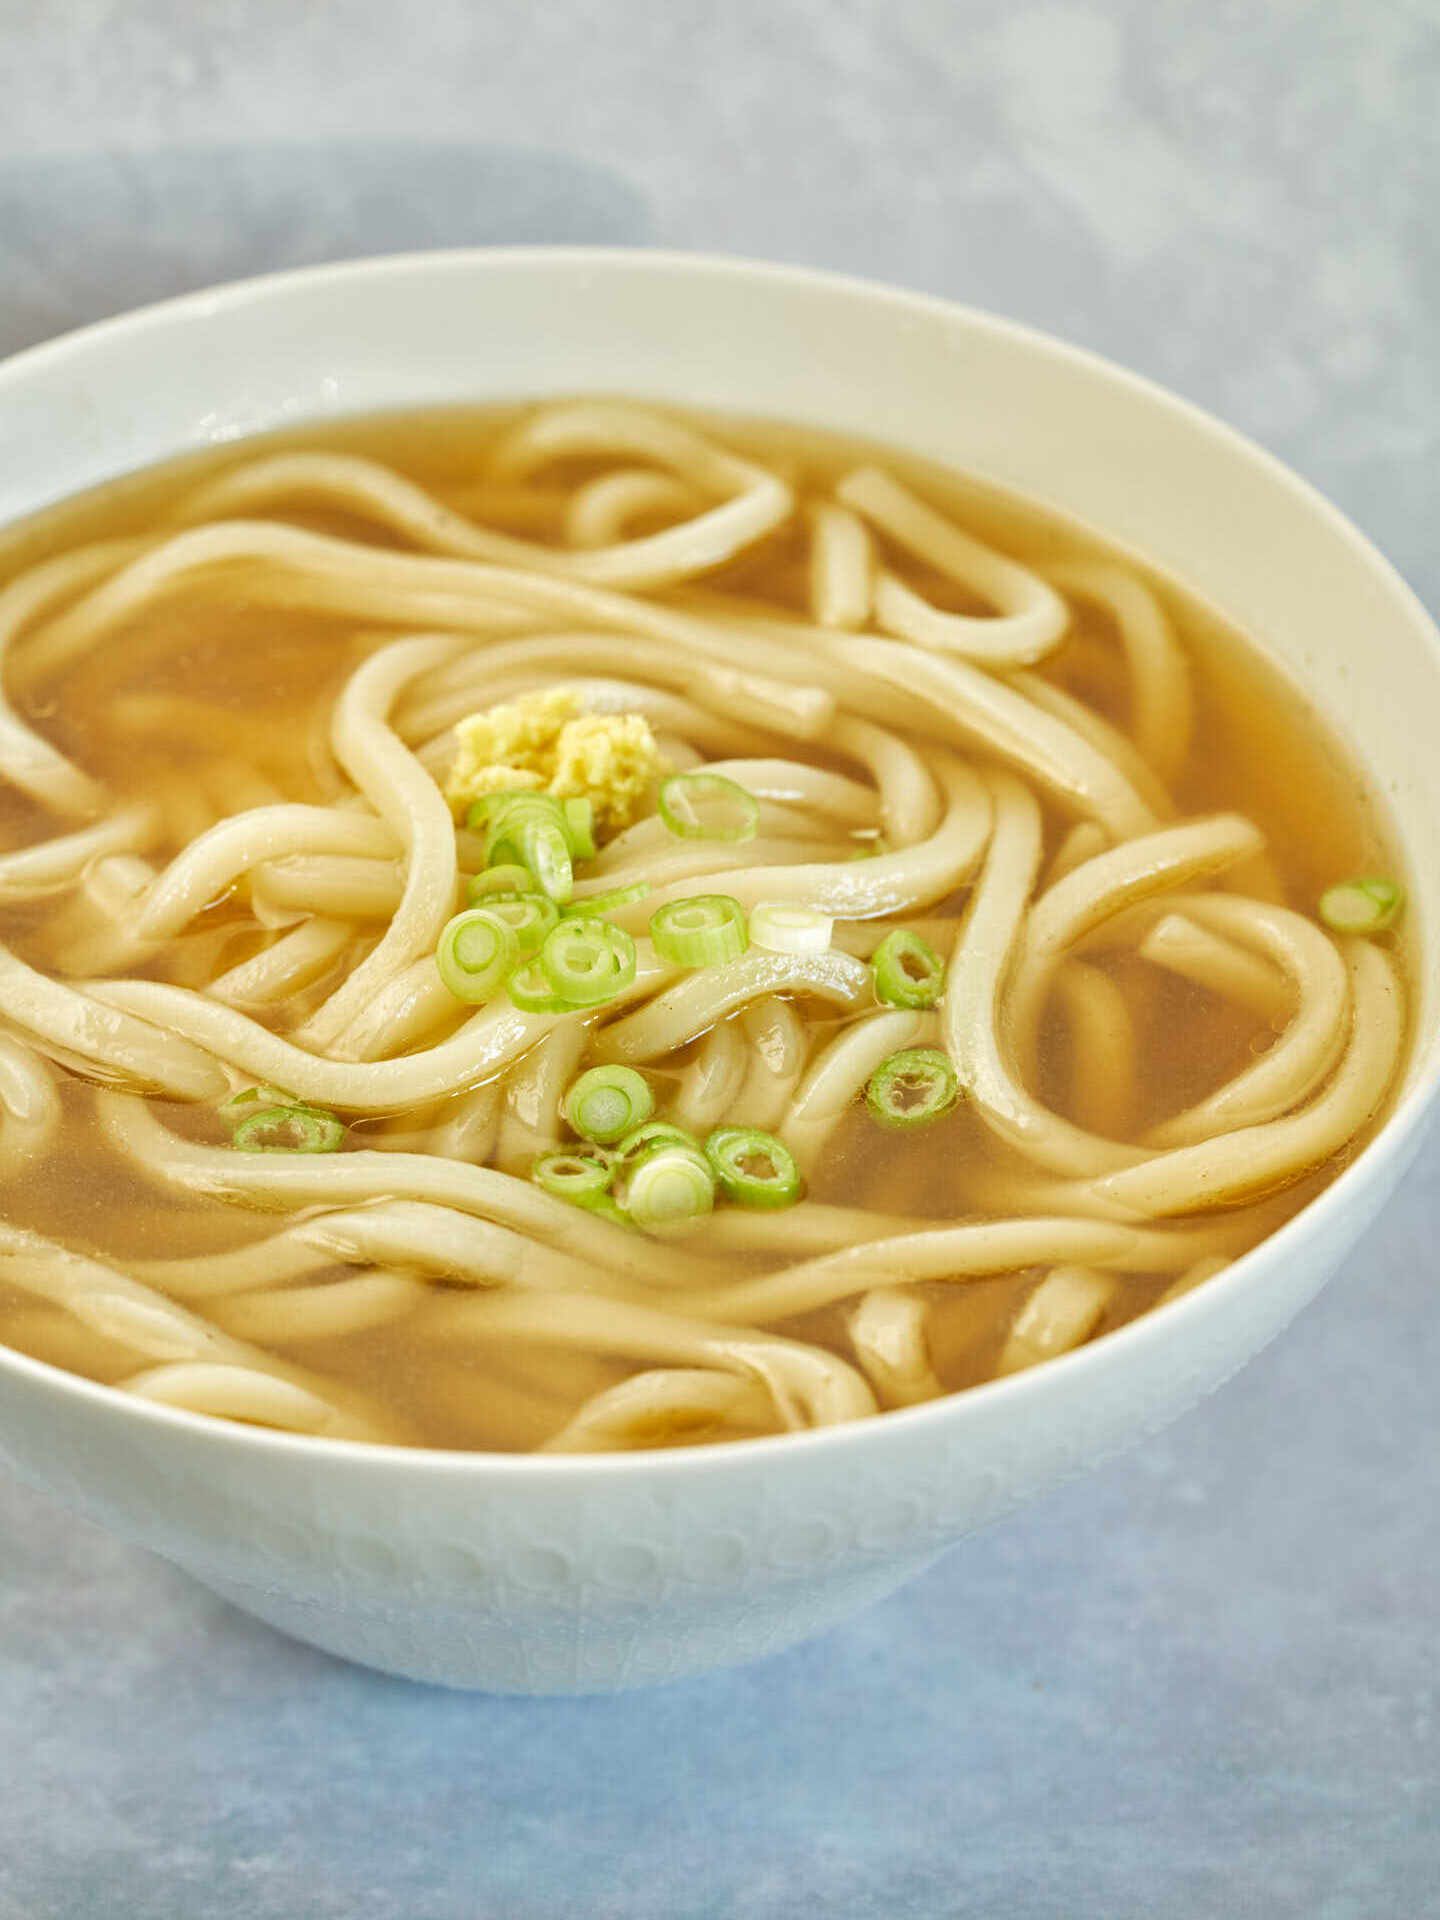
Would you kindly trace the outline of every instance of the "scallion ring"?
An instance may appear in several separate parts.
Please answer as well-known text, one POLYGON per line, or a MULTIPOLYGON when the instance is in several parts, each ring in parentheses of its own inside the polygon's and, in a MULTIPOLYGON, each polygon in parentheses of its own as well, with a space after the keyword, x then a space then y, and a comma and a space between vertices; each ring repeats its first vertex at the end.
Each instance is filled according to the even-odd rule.
POLYGON ((569 1087, 561 1103, 561 1113, 576 1133, 604 1145, 617 1141, 647 1121, 654 1110, 654 1097, 648 1081, 635 1069, 621 1065, 602 1065, 587 1070, 569 1087))
POLYGON ((834 918, 803 906, 768 901, 758 903, 749 913, 748 932, 751 943, 766 950, 787 954, 811 954, 826 952, 830 947, 834 918))
POLYGON ((436 963, 445 986, 459 999, 476 1005, 489 999, 504 982, 520 957, 520 946, 514 930, 504 919, 484 908, 472 907, 453 917, 442 930, 436 950, 436 963))
POLYGON ((573 1004, 557 993, 552 981, 535 956, 517 966, 506 981, 506 991, 513 1005, 522 1012, 552 1014, 574 1011, 573 1004))
POLYGON ((955 1105, 959 1094, 958 1076, 946 1052, 935 1048, 904 1049, 888 1057, 874 1072, 867 1086, 867 1104, 874 1117, 890 1127, 905 1128, 926 1124, 941 1117, 955 1105))
POLYGON ((885 937, 873 955, 874 988, 877 999, 888 1005, 905 1009, 931 1008, 939 998, 943 985, 944 965, 940 957, 928 943, 908 929, 898 928, 885 937))
POLYGON ((591 1207, 608 1195, 613 1169, 603 1160, 589 1154, 555 1151, 541 1156, 534 1161, 531 1171, 532 1180, 544 1191, 577 1205, 591 1207))
POLYGON ((538 891, 522 892, 495 892, 482 897, 479 909, 504 921, 516 935, 519 957, 524 958, 536 952, 559 919, 559 910, 551 899, 538 891))
POLYGON ((727 1127, 714 1130, 706 1139, 705 1152, 720 1187, 728 1197, 744 1205, 760 1208, 778 1208, 792 1205, 800 1197, 801 1179, 797 1165, 788 1148, 775 1135, 750 1127, 727 1127))
POLYGON ((1322 894, 1319 904, 1320 919, 1335 932, 1354 935, 1378 933, 1390 927, 1398 917, 1405 903, 1405 890, 1397 881, 1383 876, 1361 876, 1332 886, 1322 894))
POLYGON ((615 1149, 617 1158, 621 1164, 631 1163, 655 1147, 664 1144, 681 1145, 693 1152, 704 1152, 696 1137, 674 1123, 663 1120, 649 1120, 620 1139, 615 1149))
POLYGON ((748 943, 744 909, 738 901, 728 895, 712 894, 691 896, 662 905, 650 918, 650 931, 657 954, 673 964, 688 967, 715 965, 741 956, 748 943))
POLYGON ((587 795, 563 799, 561 806, 572 859, 585 861, 595 858, 597 850, 594 834, 593 803, 587 795))
POLYGON ((485 896, 494 893, 524 893, 537 891, 534 877, 528 869, 516 863, 505 863, 488 867, 468 878, 466 885, 467 898, 470 904, 483 904, 485 896))
POLYGON ((566 917, 547 935, 538 956, 541 969, 551 982, 552 990, 572 1007, 598 1005, 633 983, 637 968, 636 949, 630 936, 610 922, 597 918, 566 917))
POLYGON ((754 837, 759 823, 759 803, 746 789, 724 776, 700 771, 673 775, 662 782, 657 795, 657 809, 666 828, 678 837, 741 843, 754 837))
POLYGON ((672 1141, 658 1145, 629 1166, 621 1202, 632 1224, 647 1232, 661 1234, 681 1230, 713 1210, 715 1189, 714 1177, 704 1154, 672 1141))
POLYGON ((269 1107, 244 1119, 233 1129, 231 1145, 240 1151, 265 1152, 328 1153, 340 1148, 345 1136, 345 1127, 333 1114, 321 1109, 301 1105, 269 1107))
POLYGON ((596 916, 619 910, 646 897, 652 889, 649 881, 640 881, 628 885, 611 889, 571 900, 562 911, 568 917, 596 916))

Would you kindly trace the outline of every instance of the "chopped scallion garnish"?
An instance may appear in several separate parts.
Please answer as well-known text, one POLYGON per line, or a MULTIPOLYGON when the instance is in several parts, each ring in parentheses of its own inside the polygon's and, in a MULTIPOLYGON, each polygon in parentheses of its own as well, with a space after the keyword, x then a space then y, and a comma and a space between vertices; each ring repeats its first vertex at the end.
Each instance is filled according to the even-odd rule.
POLYGON ((562 1013, 574 1010, 572 1003, 557 993, 553 983, 536 956, 524 961, 511 972, 505 984, 507 993, 512 1003, 518 1010, 533 1013, 562 1013))
POLYGON ((714 1177, 703 1153, 674 1142, 661 1143, 629 1166, 620 1203, 633 1224, 645 1231, 660 1234, 680 1230, 713 1210, 715 1187, 714 1177))
POLYGON ((867 1103, 872 1114, 887 1126, 902 1128, 916 1126, 938 1119, 953 1107, 959 1095, 958 1075, 946 1052, 935 1048, 904 1049, 888 1057, 871 1077, 867 1089, 867 1103))
POLYGON ((606 1065, 593 1068, 580 1075, 565 1094, 561 1107, 562 1114, 574 1131, 602 1145, 617 1141, 647 1121, 654 1110, 654 1097, 647 1079, 635 1069, 620 1065, 606 1065))
POLYGON ((602 915, 635 903, 647 896, 651 889, 649 881, 642 881, 589 895, 581 899, 574 899, 562 910, 568 917, 602 915))
POLYGON ((593 821, 593 804, 587 795, 565 799, 561 804, 572 859, 583 861, 593 859, 597 851, 593 821))
POLYGON ((597 918, 565 917, 547 936, 538 956, 540 967, 551 983, 552 991, 571 1007, 599 1005, 629 985, 635 978, 637 967, 636 949, 630 936, 610 922, 597 918))
POLYGON ((663 1144, 677 1144, 697 1153, 704 1151, 696 1137, 674 1123, 663 1120, 651 1120, 636 1128, 619 1141, 615 1151, 620 1163, 632 1162, 654 1147, 663 1144))
POLYGON ((516 863, 507 863, 488 867, 468 878, 466 890, 470 904, 482 904, 485 896, 492 893, 533 892, 537 890, 534 877, 528 869, 516 863))
POLYGON ((475 907, 456 915, 443 929, 436 950, 436 963, 445 986, 459 999, 476 1005, 489 999, 504 982, 520 957, 520 945, 514 930, 500 917, 484 908, 475 907))
POLYGON ((806 907, 776 902, 761 902, 751 909, 748 925, 749 939, 753 944, 766 950, 788 954, 809 954, 825 952, 830 947, 834 918, 806 907))
POLYGON ((343 1143, 346 1129, 333 1113, 301 1104, 269 1107, 242 1120, 232 1131, 232 1147, 245 1152, 287 1152, 316 1153, 333 1152, 343 1143))
POLYGON ((755 1128, 727 1127, 712 1131, 705 1143, 705 1153, 720 1186, 728 1197, 749 1207, 776 1208, 792 1205, 800 1196, 801 1182, 798 1167, 788 1148, 776 1136, 755 1128))
POLYGON ((1320 919, 1333 930, 1345 934, 1372 934, 1385 930, 1395 922, 1405 903, 1405 891, 1397 881, 1381 876, 1361 876, 1332 886, 1322 894, 1319 905, 1320 919))
POLYGON ((744 910, 737 900, 723 894, 693 896, 662 905, 650 918, 650 931, 657 954, 672 964, 689 967, 720 964, 743 954, 748 943, 744 910))
POLYGON ((599 1157, 587 1154, 558 1151, 539 1156, 533 1164, 531 1172, 533 1181, 545 1191, 574 1204, 591 1207, 608 1195, 613 1169, 599 1157))
POLYGON ((910 930, 899 928, 886 936, 873 955, 874 988, 877 998, 886 1004, 905 1009, 921 1009, 933 1006, 942 992, 944 968, 941 958, 929 944, 910 930))
POLYGON ((480 898, 479 909, 505 922, 515 934, 520 958, 527 957, 537 951, 560 917, 555 903, 541 892, 492 892, 480 898))
POLYGON ((755 836, 759 819, 759 803, 747 790, 725 776, 701 771, 672 775, 660 784, 657 797, 658 812, 667 830, 680 837, 731 842, 745 841, 755 836))

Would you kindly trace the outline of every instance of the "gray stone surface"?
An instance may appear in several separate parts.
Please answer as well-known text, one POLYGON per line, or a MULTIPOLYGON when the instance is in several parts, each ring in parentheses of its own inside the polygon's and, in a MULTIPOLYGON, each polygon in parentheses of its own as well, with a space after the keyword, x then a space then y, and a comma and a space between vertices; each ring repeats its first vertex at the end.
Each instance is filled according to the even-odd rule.
MULTIPOLYGON (((1440 1915, 1440 1417, 1432 1147, 1365 1248, 1289 1335, 1168 1435, 978 1537, 906 1592, 812 1645, 741 1673, 614 1701, 524 1703, 442 1695, 346 1669, 253 1625, 161 1565, 0 1481, 0 1920, 548 1920, 552 1916, 932 1917, 1379 1920, 1440 1915)), ((832 265, 938 291, 1026 319, 1158 377, 1264 441, 1350 511, 1440 611, 1436 470, 1440 443, 1440 10, 1428 0, 1107 0, 1065 5, 933 0, 611 0, 430 0, 400 9, 377 0, 0 1, 0 349, 172 290, 264 267, 410 245, 572 239, 723 250, 832 265)))

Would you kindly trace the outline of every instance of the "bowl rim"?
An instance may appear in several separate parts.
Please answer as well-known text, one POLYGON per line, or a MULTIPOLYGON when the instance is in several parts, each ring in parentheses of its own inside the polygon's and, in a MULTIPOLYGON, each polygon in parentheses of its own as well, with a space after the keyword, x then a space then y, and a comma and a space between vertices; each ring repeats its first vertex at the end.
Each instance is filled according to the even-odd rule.
MULTIPOLYGON (((237 1450, 291 1460, 297 1469, 332 1467, 449 1480, 459 1477, 535 1478, 579 1489, 598 1475, 624 1481, 708 1479, 742 1463, 760 1468, 837 1459, 850 1449, 908 1448, 928 1436, 937 1442, 1008 1399, 1020 1407, 1052 1382, 1123 1367, 1126 1354, 1189 1320, 1205 1321, 1259 1269, 1286 1260, 1297 1241, 1322 1240, 1333 1218, 1348 1211, 1353 1195, 1403 1172, 1440 1098, 1440 1056, 1410 1081, 1369 1141, 1317 1197, 1203 1286, 1041 1365, 871 1418, 716 1444, 587 1453, 510 1453, 347 1440, 246 1425, 132 1396, 0 1344, 0 1367, 62 1398, 71 1394, 107 1417, 224 1452, 237 1450)), ((744 280, 870 305, 901 319, 916 314, 1015 345, 1127 393, 1249 465, 1302 506, 1362 563, 1427 642, 1440 677, 1440 627, 1386 554, 1314 485, 1267 448, 1197 403, 1087 346, 985 308, 858 274, 717 252, 624 246, 520 244, 393 251, 268 271, 186 291, 84 324, 0 358, 0 405, 15 387, 87 353, 171 327, 201 327, 241 309, 285 301, 315 288, 432 275, 505 275, 521 269, 744 280)), ((235 440, 264 438, 263 429, 242 431, 235 440)), ((183 456, 186 448, 173 448, 159 460, 183 456)))

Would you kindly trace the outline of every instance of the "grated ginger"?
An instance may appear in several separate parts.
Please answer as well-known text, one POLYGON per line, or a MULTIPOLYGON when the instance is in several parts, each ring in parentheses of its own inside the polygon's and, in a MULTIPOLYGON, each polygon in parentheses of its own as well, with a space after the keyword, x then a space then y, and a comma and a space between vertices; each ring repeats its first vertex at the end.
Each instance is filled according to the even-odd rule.
POLYGON ((584 714, 578 692, 563 686, 523 695, 517 699, 467 716, 456 724, 457 752, 444 784, 445 797, 459 819, 482 794, 509 789, 544 790, 559 799, 585 797, 591 801, 596 834, 604 839, 630 824, 645 805, 657 780, 672 770, 657 746, 647 719, 637 713, 584 714))

